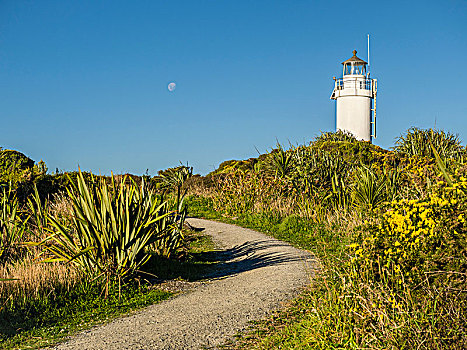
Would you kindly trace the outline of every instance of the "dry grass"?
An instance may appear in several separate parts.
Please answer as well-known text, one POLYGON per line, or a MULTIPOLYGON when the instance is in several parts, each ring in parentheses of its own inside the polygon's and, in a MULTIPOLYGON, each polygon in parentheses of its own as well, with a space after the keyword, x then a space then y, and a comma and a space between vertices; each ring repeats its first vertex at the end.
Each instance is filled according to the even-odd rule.
POLYGON ((0 278, 17 279, 13 281, 8 281, 0 283, 0 299, 13 298, 27 298, 35 299, 53 292, 55 289, 68 290, 74 287, 81 279, 81 274, 71 264, 53 263, 39 263, 30 258, 14 264, 10 264, 0 267, 0 278))
POLYGON ((200 181, 189 181, 193 179, 194 178, 192 178, 187 181, 186 187, 187 191, 187 196, 193 195, 198 196, 200 196, 206 198, 211 198, 215 196, 216 192, 215 188, 211 186, 209 186, 200 181))
POLYGON ((50 206, 51 214, 57 217, 61 216, 69 218, 73 215, 72 203, 67 194, 63 192, 60 192, 56 194, 55 193, 53 199, 50 204, 50 206))
POLYGON ((369 220, 369 217, 363 217, 362 213, 356 210, 342 211, 334 210, 336 211, 330 211, 324 216, 324 220, 322 221, 327 229, 332 230, 330 229, 336 230, 336 227, 338 227, 339 232, 343 234, 347 232, 353 232, 355 228, 361 225, 365 220, 369 220))
POLYGON ((269 198, 269 202, 266 201, 266 198, 263 198, 259 201, 254 202, 253 207, 253 212, 258 213, 266 212, 271 211, 278 213, 282 216, 297 215, 295 210, 296 206, 296 200, 292 197, 287 197, 279 196, 277 197, 273 197, 269 198))
MULTIPOLYGON (((20 261, 16 261, 8 262, 0 266, 0 279, 15 279, 8 281, 0 282, 0 300, 5 300, 8 298, 14 298, 35 299, 49 294, 58 289, 63 290, 69 290, 75 286, 81 279, 80 274, 75 267, 70 264, 56 263, 41 263, 38 256, 42 249, 33 245, 29 245, 20 261)), ((70 200, 65 193, 57 193, 46 209, 58 216, 71 218, 72 212, 70 200)), ((45 238, 46 233, 37 226, 33 217, 30 221, 30 229, 26 231, 23 237, 23 242, 38 242, 45 238)))

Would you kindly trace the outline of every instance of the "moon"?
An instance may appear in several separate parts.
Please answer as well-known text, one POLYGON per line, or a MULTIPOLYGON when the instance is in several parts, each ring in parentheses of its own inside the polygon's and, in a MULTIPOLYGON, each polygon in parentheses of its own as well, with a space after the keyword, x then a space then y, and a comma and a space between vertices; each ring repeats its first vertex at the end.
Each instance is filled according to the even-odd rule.
POLYGON ((176 87, 176 83, 172 82, 170 83, 169 83, 167 87, 168 89, 168 91, 172 92, 174 91, 176 87))

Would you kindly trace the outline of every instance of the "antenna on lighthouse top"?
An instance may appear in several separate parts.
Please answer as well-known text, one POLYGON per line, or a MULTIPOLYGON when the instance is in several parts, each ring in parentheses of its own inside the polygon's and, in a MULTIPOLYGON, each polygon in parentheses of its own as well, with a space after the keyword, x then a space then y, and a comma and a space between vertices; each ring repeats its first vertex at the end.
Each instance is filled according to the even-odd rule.
POLYGON ((367 74, 369 78, 370 75, 370 36, 371 35, 367 34, 368 45, 367 50, 367 55, 368 69, 367 74))

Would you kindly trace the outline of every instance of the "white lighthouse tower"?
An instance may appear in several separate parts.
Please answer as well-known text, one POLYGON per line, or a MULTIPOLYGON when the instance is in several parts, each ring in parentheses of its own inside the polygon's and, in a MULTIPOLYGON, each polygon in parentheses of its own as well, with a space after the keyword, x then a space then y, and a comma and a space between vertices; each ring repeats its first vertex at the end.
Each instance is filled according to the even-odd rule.
POLYGON ((355 136, 358 140, 371 141, 373 137, 376 137, 376 103, 377 83, 377 79, 371 79, 367 67, 368 63, 357 57, 357 51, 355 49, 352 57, 342 63, 343 67, 343 77, 338 79, 334 77, 335 85, 331 98, 336 100, 336 129, 349 132, 355 136))

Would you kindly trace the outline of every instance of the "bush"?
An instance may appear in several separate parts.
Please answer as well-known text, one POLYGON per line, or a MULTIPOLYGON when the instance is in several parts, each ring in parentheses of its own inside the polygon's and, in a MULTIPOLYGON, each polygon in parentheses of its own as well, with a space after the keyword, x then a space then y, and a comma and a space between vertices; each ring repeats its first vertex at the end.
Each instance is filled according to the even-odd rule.
POLYGON ((34 172, 34 161, 29 158, 20 152, 12 150, 0 150, 0 183, 7 186, 10 184, 15 188, 17 184, 22 182, 29 181, 33 178, 34 172))
POLYGON ((352 143, 354 142, 358 142, 358 141, 354 135, 347 131, 337 130, 339 131, 333 132, 324 132, 319 135, 320 136, 315 137, 314 142, 315 144, 319 144, 325 142, 348 142, 352 143))
POLYGON ((364 225, 361 230, 362 239, 350 245, 352 259, 349 263, 347 273, 342 273, 349 281, 345 287, 346 293, 352 295, 352 307, 362 332, 370 325, 372 329, 376 329, 376 338, 384 338, 392 346, 438 348, 463 348, 463 335, 466 331, 465 321, 467 300, 465 292, 467 272, 467 227, 465 217, 467 206, 467 180, 462 176, 457 176, 451 187, 443 180, 433 187, 429 197, 422 199, 404 199, 393 201, 381 215, 380 223, 364 225))
POLYGON ((422 157, 435 158, 435 156, 431 145, 435 147, 443 160, 452 159, 459 160, 465 156, 466 150, 462 145, 457 135, 439 130, 427 129, 411 128, 403 135, 399 136, 396 140, 394 150, 399 153, 402 153, 408 156, 417 156, 422 157))

